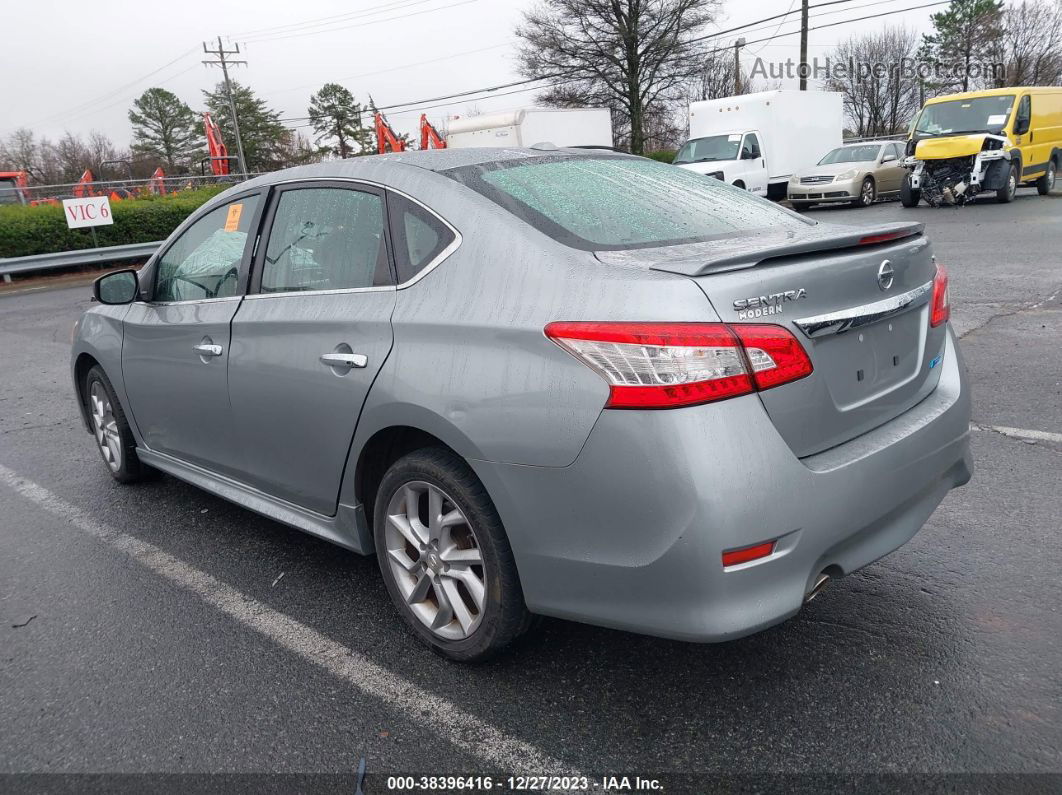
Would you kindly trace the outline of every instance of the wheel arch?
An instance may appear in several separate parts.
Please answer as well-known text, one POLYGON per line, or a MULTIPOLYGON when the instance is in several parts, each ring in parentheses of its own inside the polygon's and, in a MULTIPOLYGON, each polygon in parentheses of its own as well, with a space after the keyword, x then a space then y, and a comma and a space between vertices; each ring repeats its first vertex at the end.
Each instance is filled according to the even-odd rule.
POLYGON ((89 415, 85 386, 88 373, 94 366, 102 366, 94 356, 87 352, 81 352, 76 357, 73 364, 73 371, 75 392, 81 417, 86 430, 92 432, 91 421, 89 415))
POLYGON ((349 498, 341 501, 362 504, 369 529, 372 531, 376 493, 383 476, 393 463, 405 455, 416 450, 431 447, 442 448, 467 461, 460 449, 463 445, 450 443, 445 439, 414 424, 394 424, 374 430, 358 447, 352 470, 348 464, 348 483, 344 483, 344 490, 349 498))

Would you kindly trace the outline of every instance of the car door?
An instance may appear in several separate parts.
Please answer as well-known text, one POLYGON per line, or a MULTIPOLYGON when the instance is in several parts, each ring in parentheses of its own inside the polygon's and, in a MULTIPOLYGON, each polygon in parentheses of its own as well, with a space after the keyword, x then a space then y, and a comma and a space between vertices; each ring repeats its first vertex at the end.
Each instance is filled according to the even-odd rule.
POLYGON ((234 199, 197 217, 144 270, 145 283, 142 299, 132 303, 124 319, 122 369, 132 416, 145 445, 153 451, 168 454, 226 475, 242 470, 229 404, 226 369, 229 356, 230 325, 247 283, 248 263, 253 249, 262 201, 260 191, 234 199))
POLYGON ((878 193, 894 192, 899 191, 905 171, 900 165, 900 158, 901 154, 900 145, 895 143, 890 143, 882 146, 876 174, 878 193))
POLYGON ((392 345, 391 317, 397 296, 391 266, 383 191, 367 184, 345 182, 304 182, 281 186, 274 191, 254 266, 251 290, 233 317, 228 383, 237 435, 247 466, 240 480, 275 497, 327 516, 334 514, 348 450, 364 400, 392 345))
POLYGON ((744 178, 748 190, 757 195, 766 195, 768 184, 768 172, 766 168, 766 161, 760 145, 758 135, 754 132, 750 132, 745 135, 740 156, 744 165, 744 178))

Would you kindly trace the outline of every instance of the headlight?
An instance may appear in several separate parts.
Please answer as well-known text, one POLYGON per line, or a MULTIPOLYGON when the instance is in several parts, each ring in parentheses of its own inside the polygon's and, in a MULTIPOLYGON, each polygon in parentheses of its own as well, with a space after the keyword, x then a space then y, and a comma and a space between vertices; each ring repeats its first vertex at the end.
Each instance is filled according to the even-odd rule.
POLYGON ((799 177, 797 174, 793 174, 790 178, 789 182, 791 183, 789 184, 799 184, 799 177))
POLYGON ((857 169, 850 169, 835 176, 835 181, 841 181, 853 179, 857 176, 857 169))

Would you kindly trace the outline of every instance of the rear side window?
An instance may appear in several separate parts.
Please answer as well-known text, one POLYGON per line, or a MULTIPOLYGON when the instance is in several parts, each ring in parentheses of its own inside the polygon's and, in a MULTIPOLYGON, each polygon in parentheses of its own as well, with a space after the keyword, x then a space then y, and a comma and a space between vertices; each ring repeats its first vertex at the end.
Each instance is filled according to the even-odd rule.
POLYGON ((439 256, 455 239, 454 232, 433 214, 417 204, 395 193, 389 193, 388 200, 391 229, 398 280, 400 284, 412 279, 439 256))
POLYGON ((529 161, 502 161, 452 169, 443 173, 491 199, 520 218, 565 245, 588 250, 609 250, 659 246, 707 240, 737 232, 770 228, 801 228, 812 223, 795 216, 760 198, 713 178, 684 169, 640 158, 559 156, 538 158, 529 161))
POLYGON ((382 198, 377 194, 342 188, 299 188, 284 191, 280 194, 271 227, 262 270, 261 293, 296 292, 360 288, 391 284, 384 239, 384 211, 382 198))
POLYGON ((260 196, 253 195, 230 202, 209 212, 189 226, 164 253, 158 262, 157 279, 153 299, 159 302, 169 302, 234 296, 238 292, 240 268, 247 242, 248 232, 254 220, 260 196))

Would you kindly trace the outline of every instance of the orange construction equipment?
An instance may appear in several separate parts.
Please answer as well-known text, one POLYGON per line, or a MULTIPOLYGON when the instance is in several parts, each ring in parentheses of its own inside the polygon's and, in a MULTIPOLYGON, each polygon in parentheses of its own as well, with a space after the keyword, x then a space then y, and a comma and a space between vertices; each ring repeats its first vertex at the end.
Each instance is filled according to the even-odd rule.
POLYGON ((0 204, 24 204, 29 202, 28 191, 28 176, 26 171, 0 171, 0 204))
POLYGON ((97 195, 96 191, 93 189, 94 175, 90 169, 86 169, 83 173, 81 177, 75 185, 73 189, 73 193, 76 198, 80 198, 89 197, 97 195))
POLYGON ((224 176, 230 174, 230 157, 221 135, 220 130, 208 111, 203 113, 205 135, 207 139, 211 172, 216 176, 224 176))
POLYGON ((158 195, 163 195, 166 193, 165 186, 165 175, 162 168, 158 167, 153 173, 149 181, 148 186, 149 192, 158 195))
POLYGON ((378 112, 375 115, 375 132, 377 141, 378 153, 383 154, 389 151, 394 152, 401 152, 405 151, 405 142, 396 135, 382 114, 378 112))
POLYGON ((422 114, 420 118, 420 149, 425 150, 430 148, 439 149, 447 148, 445 141, 432 124, 428 120, 426 114, 422 114))

